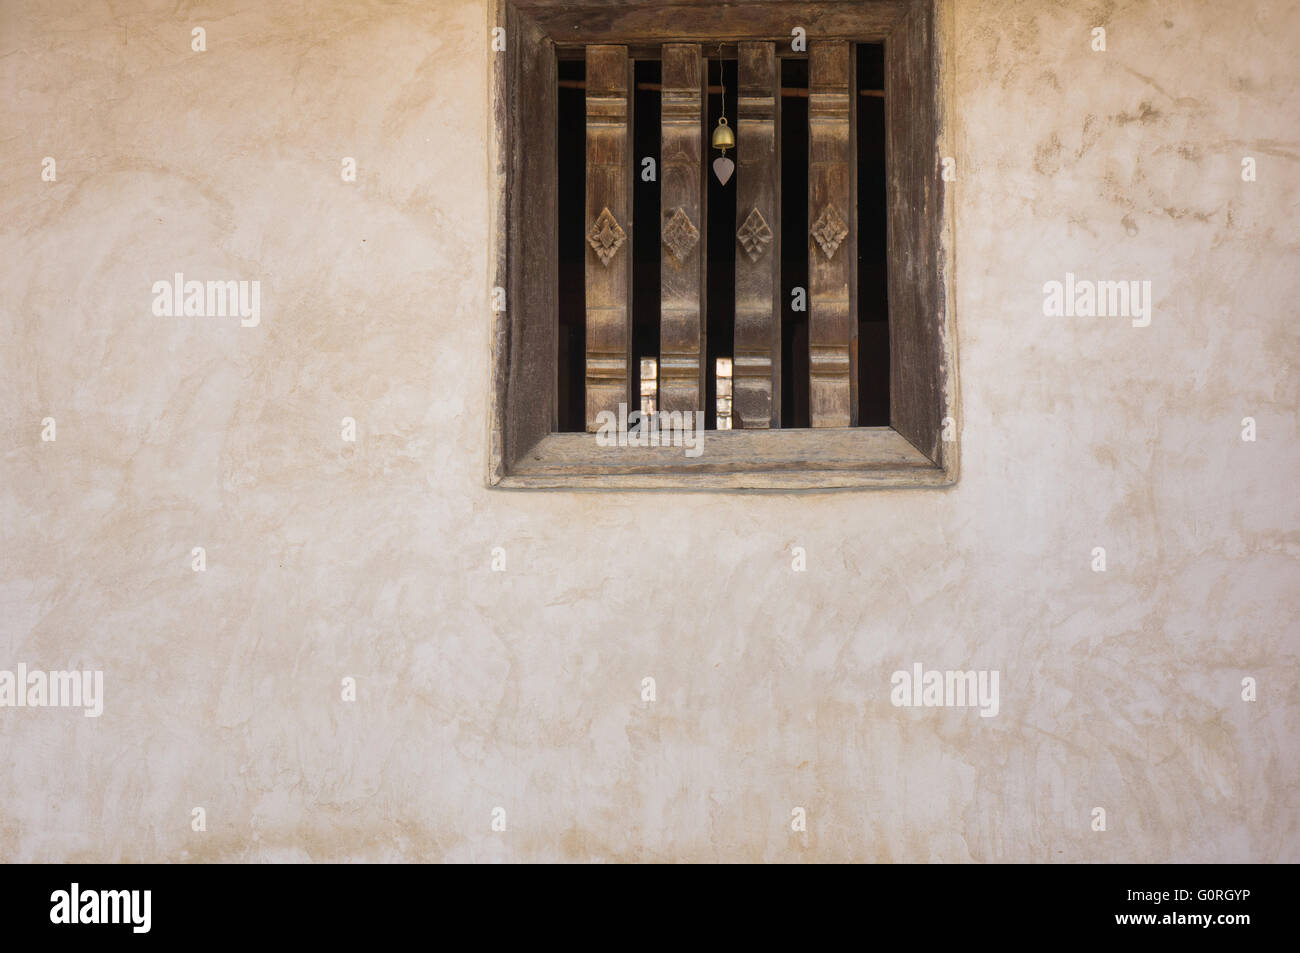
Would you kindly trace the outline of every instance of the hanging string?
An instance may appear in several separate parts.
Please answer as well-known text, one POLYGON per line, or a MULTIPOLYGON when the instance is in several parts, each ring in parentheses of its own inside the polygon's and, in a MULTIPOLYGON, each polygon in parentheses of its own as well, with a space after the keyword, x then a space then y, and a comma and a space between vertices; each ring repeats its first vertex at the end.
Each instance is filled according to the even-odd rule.
POLYGON ((725 85, 725 74, 723 58, 723 46, 720 42, 718 49, 719 79, 719 85, 721 90, 720 97, 720 125, 725 126, 727 125, 725 96, 726 92, 725 85))
POLYGON ((725 74, 723 60, 723 48, 721 42, 718 47, 719 81, 719 85, 721 89, 720 98, 720 106, 723 120, 725 117, 725 74))

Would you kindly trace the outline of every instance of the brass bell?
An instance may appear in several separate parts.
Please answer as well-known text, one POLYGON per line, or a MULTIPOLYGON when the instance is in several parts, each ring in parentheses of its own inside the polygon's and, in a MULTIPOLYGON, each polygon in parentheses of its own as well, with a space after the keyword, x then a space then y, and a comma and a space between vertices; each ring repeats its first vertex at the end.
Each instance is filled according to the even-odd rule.
POLYGON ((711 142, 713 148, 721 150, 725 156, 726 149, 734 147, 736 142, 734 132, 729 126, 725 117, 719 117, 718 125, 713 132, 711 142))

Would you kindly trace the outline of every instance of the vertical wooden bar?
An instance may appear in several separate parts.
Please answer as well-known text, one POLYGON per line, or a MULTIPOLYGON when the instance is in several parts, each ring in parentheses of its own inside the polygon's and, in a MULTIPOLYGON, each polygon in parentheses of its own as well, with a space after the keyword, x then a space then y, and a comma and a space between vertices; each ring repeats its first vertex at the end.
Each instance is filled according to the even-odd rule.
POLYGON ((494 478, 499 478, 533 446, 556 428, 556 358, 558 335, 558 258, 554 240, 558 221, 556 58, 554 44, 529 16, 521 15, 512 2, 501 7, 507 36, 513 38, 505 53, 495 61, 504 67, 495 107, 505 136, 505 152, 498 155, 495 174, 505 191, 497 227, 505 229, 505 260, 499 260, 498 286, 506 289, 505 310, 495 312, 494 343, 509 359, 494 369, 494 412, 504 415, 492 447, 494 478))
POLYGON ((935 154, 940 125, 935 13, 933 3, 916 3, 885 45, 886 155, 889 199, 888 276, 891 426, 938 465, 949 467, 949 444, 942 439, 943 417, 951 411, 952 392, 944 383, 947 371, 946 304, 940 237, 943 231, 944 184, 935 154))
POLYGON ((706 371, 704 275, 706 246, 702 239, 703 189, 704 69, 699 44, 665 44, 662 49, 662 112, 660 173, 662 226, 659 396, 661 412, 693 412, 704 408, 706 371))
POLYGON ((618 412, 620 402, 632 409, 632 376, 630 372, 632 267, 631 66, 626 47, 597 45, 586 48, 586 213, 588 222, 586 272, 586 429, 592 433, 600 427, 596 416, 602 411, 618 412))
POLYGON ((856 192, 856 170, 851 93, 853 86, 853 50, 847 41, 815 41, 809 44, 809 309, 810 420, 813 428, 846 427, 857 423, 856 192))
POLYGON ((732 421, 745 429, 763 429, 780 426, 781 364, 781 302, 779 113, 780 81, 774 43, 742 42, 738 45, 737 241, 739 245, 735 266, 734 394, 732 421))

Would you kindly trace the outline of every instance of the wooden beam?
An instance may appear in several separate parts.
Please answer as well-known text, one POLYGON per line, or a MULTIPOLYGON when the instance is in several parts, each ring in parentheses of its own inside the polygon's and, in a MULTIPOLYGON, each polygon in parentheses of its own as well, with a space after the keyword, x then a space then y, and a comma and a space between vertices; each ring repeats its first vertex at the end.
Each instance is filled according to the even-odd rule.
POLYGON ((588 432, 599 429, 598 415, 603 411, 617 412, 620 402, 633 407, 630 366, 632 337, 632 283, 631 64, 624 46, 590 46, 587 57, 586 132, 586 358, 585 419, 588 432))
POLYGON ((497 285, 506 290, 504 311, 495 312, 494 342, 510 356, 498 364, 494 384, 494 422, 501 413, 500 429, 494 428, 493 454, 498 475, 556 427, 556 360, 558 312, 558 263, 555 238, 557 225, 556 70, 553 44, 531 20, 507 9, 509 35, 515 38, 500 62, 496 120, 503 139, 498 155, 497 179, 504 190, 499 234, 503 237, 504 260, 499 259, 497 285))
POLYGON ((692 412, 704 409, 706 360, 705 284, 706 262, 703 143, 704 117, 704 68, 699 44, 666 44, 662 51, 662 107, 660 171, 661 199, 661 292, 659 398, 661 412, 692 412))
POLYGON ((733 428, 754 429, 780 428, 781 362, 781 320, 780 241, 779 78, 774 43, 743 43, 739 44, 737 116, 737 250, 735 262, 735 299, 733 428))
POLYGON ((950 373, 946 356, 944 279, 939 238, 943 228, 944 183, 941 178, 937 146, 940 131, 933 7, 928 3, 918 3, 898 29, 897 39, 885 46, 885 73, 889 96, 885 102, 889 208, 888 263, 888 294, 890 317, 890 412, 892 425, 918 449, 947 470, 947 447, 941 438, 943 417, 950 398, 945 395, 945 375, 950 373))
MULTIPOLYGON (((801 87, 782 87, 779 91, 781 98, 808 98, 808 89, 801 87)), ((560 80, 557 84, 559 88, 580 89, 586 89, 586 84, 584 80, 560 80)), ((635 84, 635 90, 660 92, 663 88, 662 83, 640 82, 635 84)), ((858 89, 858 95, 866 97, 884 98, 884 90, 858 89)), ((708 95, 722 94, 726 89, 719 85, 710 85, 706 90, 708 95)))
POLYGON ((849 427, 857 423, 856 181, 855 142, 851 94, 854 55, 850 43, 843 41, 810 41, 809 112, 809 319, 810 423, 813 428, 849 427))
POLYGON ((668 488, 676 490, 807 489, 842 487, 947 485, 946 475, 890 427, 860 427, 834 431, 792 430, 772 431, 703 431, 703 453, 688 457, 682 446, 600 448, 588 435, 566 433, 550 434, 508 474, 502 485, 515 487, 668 488))
POLYGON ((803 27, 811 48, 813 38, 878 42, 889 36, 913 0, 784 0, 748 0, 720 2, 716 0, 675 0, 666 7, 661 0, 522 0, 517 4, 535 18, 554 41, 568 45, 617 42, 630 45, 659 42, 700 42, 712 53, 719 43, 765 40, 780 43, 790 52, 793 27, 803 27))

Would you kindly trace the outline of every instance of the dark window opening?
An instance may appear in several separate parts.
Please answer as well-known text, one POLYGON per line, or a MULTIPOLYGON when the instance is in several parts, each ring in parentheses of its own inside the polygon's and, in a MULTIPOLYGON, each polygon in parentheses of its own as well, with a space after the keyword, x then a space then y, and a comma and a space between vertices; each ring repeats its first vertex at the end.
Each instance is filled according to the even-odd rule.
POLYGON ((796 94, 781 97, 781 224, 782 344, 782 420, 786 428, 809 428, 808 293, 809 278, 808 237, 808 61, 790 58, 780 62, 782 89, 796 94))
POLYGON ((582 85, 585 78, 585 62, 580 60, 560 60, 557 64, 557 146, 559 151, 557 201, 558 212, 557 249, 558 284, 557 401, 557 428, 559 432, 584 432, 585 344, 585 242, 584 203, 586 174, 585 161, 585 129, 586 117, 585 94, 582 85))
POLYGON ((661 96, 655 88, 661 81, 661 65, 657 60, 639 60, 634 62, 633 146, 631 169, 635 184, 633 194, 633 292, 632 296, 633 330, 630 370, 633 396, 629 411, 639 409, 642 358, 653 358, 658 366, 660 358, 660 266, 662 249, 661 238, 661 192, 658 174, 652 181, 646 181, 644 160, 652 157, 657 171, 660 163, 661 96))
MULTIPOLYGON (((717 358, 732 356, 735 319, 735 296, 736 204, 736 179, 734 175, 724 187, 711 169, 712 161, 722 154, 710 146, 710 138, 724 112, 722 86, 726 91, 726 115, 734 130, 736 122, 737 60, 731 59, 705 58, 709 89, 704 145, 704 164, 708 167, 706 205, 707 220, 706 321, 706 428, 711 430, 717 427, 717 358)), ((737 155, 737 149, 729 149, 727 155, 734 161, 737 155)))
POLYGON ((857 182, 858 209, 859 424, 863 426, 887 426, 890 422, 889 392, 890 356, 887 290, 887 196, 885 150, 884 68, 883 45, 862 44, 857 47, 857 182))

